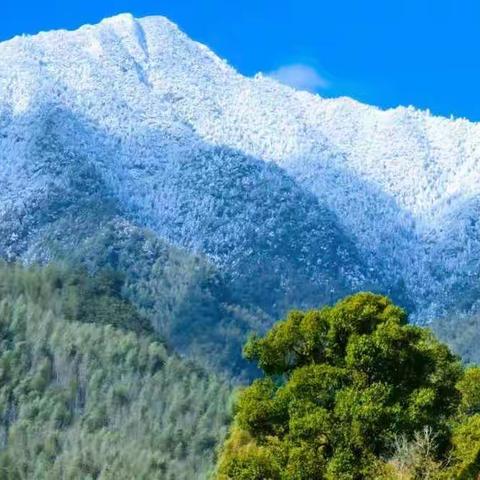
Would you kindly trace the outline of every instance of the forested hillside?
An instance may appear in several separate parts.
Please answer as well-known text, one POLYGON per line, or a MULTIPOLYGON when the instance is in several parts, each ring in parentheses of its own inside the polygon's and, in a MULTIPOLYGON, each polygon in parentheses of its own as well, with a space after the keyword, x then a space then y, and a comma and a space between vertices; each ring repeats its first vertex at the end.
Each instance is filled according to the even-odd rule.
MULTIPOLYGON (((429 466, 472 480, 480 461, 477 444, 480 427, 480 372, 469 369, 421 325, 427 325, 467 363, 480 362, 480 221, 480 123, 436 117, 414 108, 379 109, 347 98, 325 98, 289 88, 262 74, 245 78, 206 47, 192 40, 164 17, 135 18, 127 13, 74 31, 49 32, 0 42, 0 263, 0 290, 0 480, 190 480, 205 479, 215 466, 216 448, 229 435, 217 473, 230 480, 365 480, 379 461, 386 476, 416 456, 428 430, 439 443, 429 466), (238 396, 233 427, 230 419, 231 388, 254 381, 238 396), (361 290, 381 295, 363 294, 325 308, 361 290), (241 349, 252 331, 257 335, 247 343, 247 363, 241 349), (301 310, 274 326, 293 307, 301 310)), ((424 478, 411 466, 408 480, 424 478)))
POLYGON ((122 293, 142 314, 155 331, 163 337, 172 348, 214 371, 225 373, 236 379, 251 378, 257 369, 241 358, 242 345, 250 331, 264 332, 274 320, 264 311, 248 302, 250 298, 247 291, 237 284, 204 256, 190 253, 159 238, 152 232, 118 220, 107 223, 78 244, 73 252, 59 242, 48 241, 58 257, 86 268, 90 272, 112 271, 120 280, 122 293))
POLYGON ((276 318, 293 307, 308 308, 333 301, 359 290, 371 290, 386 294, 415 314, 415 320, 428 321, 450 312, 469 314, 478 310, 478 275, 480 271, 479 176, 479 123, 442 118, 411 108, 378 109, 347 98, 326 98, 290 89, 265 76, 243 77, 206 47, 190 39, 174 24, 161 16, 141 19, 125 14, 70 32, 65 30, 15 38, 0 45, 0 149, 3 158, 0 173, 0 257, 14 260, 49 260, 56 258, 46 241, 54 239, 72 247, 114 218, 151 233, 164 242, 205 258, 247 296, 246 301, 276 318))
POLYGON ((170 352, 132 305, 118 294, 118 277, 111 272, 92 278, 83 273, 56 267, 26 269, 18 266, 1 264, 0 272, 0 477, 6 480, 103 479, 203 479, 212 466, 215 445, 223 438, 228 424, 229 386, 191 363, 170 352))

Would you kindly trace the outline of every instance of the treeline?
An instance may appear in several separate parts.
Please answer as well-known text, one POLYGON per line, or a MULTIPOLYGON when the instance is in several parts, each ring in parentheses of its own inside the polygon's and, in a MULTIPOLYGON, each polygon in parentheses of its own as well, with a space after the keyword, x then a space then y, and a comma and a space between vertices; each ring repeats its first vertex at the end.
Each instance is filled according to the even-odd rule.
POLYGON ((93 278, 83 272, 58 267, 30 268, 0 264, 0 478, 7 480, 105 479, 205 479, 213 464, 215 446, 224 437, 229 420, 228 408, 230 389, 226 383, 170 352, 154 333, 145 319, 120 293, 121 279, 111 271, 93 278))
POLYGON ((407 324, 405 311, 386 298, 368 293, 362 293, 347 298, 333 306, 317 310, 291 312, 285 320, 278 323, 263 337, 252 337, 245 347, 245 355, 258 364, 265 374, 238 394, 235 419, 218 464, 217 480, 478 480, 480 476, 480 367, 465 367, 457 357, 427 329, 407 324))

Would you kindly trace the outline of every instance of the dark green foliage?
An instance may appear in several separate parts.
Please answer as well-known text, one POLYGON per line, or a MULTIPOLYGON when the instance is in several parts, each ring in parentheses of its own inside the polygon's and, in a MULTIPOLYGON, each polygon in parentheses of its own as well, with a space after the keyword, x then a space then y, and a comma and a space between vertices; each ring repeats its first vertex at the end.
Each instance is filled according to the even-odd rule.
POLYGON ((160 240, 148 231, 121 224, 111 223, 83 242, 67 260, 86 266, 92 272, 108 270, 115 273, 124 279, 121 286, 122 292, 172 347, 203 365, 237 378, 252 377, 256 372, 255 368, 241 358, 242 345, 249 331, 254 330, 264 331, 272 321, 265 313, 248 305, 239 304, 227 278, 205 258, 187 253, 160 240))
POLYGON ((206 477, 212 465, 215 446, 227 429, 229 386, 204 371, 168 352, 163 344, 156 339, 135 309, 119 295, 120 280, 110 272, 98 278, 90 278, 77 272, 51 267, 42 269, 0 265, 0 478, 7 480, 28 479, 44 480, 67 479, 200 479, 206 477))
POLYGON ((420 438, 417 432, 433 432, 424 461, 416 472, 432 471, 452 457, 448 478, 471 479, 471 472, 479 473, 476 455, 480 453, 480 443, 475 435, 476 416, 472 416, 479 404, 478 385, 472 388, 472 382, 478 382, 478 372, 473 370, 465 373, 459 360, 426 329, 406 324, 406 313, 385 297, 361 292, 345 299, 334 306, 307 312, 293 311, 263 337, 252 337, 245 347, 245 355, 257 363, 266 374, 240 393, 237 400, 235 422, 219 463, 218 478, 224 480, 251 478, 277 480, 408 479, 427 478, 411 472, 403 477, 385 459, 392 455, 393 444, 401 437, 407 442, 420 438), (468 453, 460 440, 462 432, 470 438, 468 453))

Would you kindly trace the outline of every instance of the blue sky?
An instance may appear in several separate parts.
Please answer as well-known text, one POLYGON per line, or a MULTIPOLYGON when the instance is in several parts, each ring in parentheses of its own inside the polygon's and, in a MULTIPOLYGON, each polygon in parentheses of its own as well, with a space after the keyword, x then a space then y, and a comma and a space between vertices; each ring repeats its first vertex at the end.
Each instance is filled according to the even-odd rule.
POLYGON ((271 73, 281 80, 331 96, 347 95, 368 103, 386 107, 402 104, 431 109, 433 113, 480 120, 480 2, 476 0, 275 0, 29 0, 2 0, 0 19, 0 41, 21 33, 29 33, 56 28, 75 28, 84 23, 94 23, 104 17, 127 11, 137 16, 160 14, 168 16, 193 38, 206 44, 244 74, 251 75, 259 71, 271 73))

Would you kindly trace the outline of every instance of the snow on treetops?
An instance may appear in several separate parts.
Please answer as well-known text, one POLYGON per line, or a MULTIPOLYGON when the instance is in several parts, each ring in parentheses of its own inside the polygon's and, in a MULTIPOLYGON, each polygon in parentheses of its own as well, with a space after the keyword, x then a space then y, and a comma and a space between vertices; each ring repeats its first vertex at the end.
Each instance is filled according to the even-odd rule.
MULTIPOLYGON (((5 225, 55 188, 68 188, 69 182, 61 175, 67 162, 92 164, 107 192, 136 220, 171 241, 205 253, 234 270, 247 257, 236 252, 256 251, 251 238, 269 238, 269 232, 281 237, 280 226, 268 226, 274 208, 255 216, 262 203, 251 197, 275 192, 277 205, 298 203, 311 222, 295 226, 305 234, 315 222, 319 241, 310 247, 303 261, 300 241, 296 248, 306 274, 316 277, 315 262, 322 262, 325 247, 335 256, 335 275, 346 275, 353 289, 369 275, 378 276, 386 289, 395 289, 401 283, 423 314, 434 315, 448 306, 449 298, 476 286, 480 269, 480 232, 478 224, 480 181, 480 125, 463 119, 445 119, 411 107, 383 110, 345 98, 329 99, 289 88, 266 76, 244 77, 204 46, 191 40, 164 17, 150 17, 138 20, 129 15, 121 15, 72 32, 60 31, 17 37, 0 45, 0 221, 5 225), (356 248, 353 255, 343 236, 356 248), (356 265, 358 255, 367 267, 356 265), (255 178, 257 182, 250 195, 248 191, 255 178), (317 217, 312 208, 323 211, 317 217)), ((283 246, 272 244, 269 248, 278 253, 283 246)))

